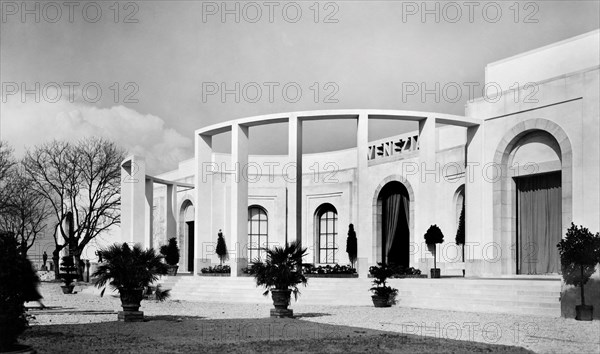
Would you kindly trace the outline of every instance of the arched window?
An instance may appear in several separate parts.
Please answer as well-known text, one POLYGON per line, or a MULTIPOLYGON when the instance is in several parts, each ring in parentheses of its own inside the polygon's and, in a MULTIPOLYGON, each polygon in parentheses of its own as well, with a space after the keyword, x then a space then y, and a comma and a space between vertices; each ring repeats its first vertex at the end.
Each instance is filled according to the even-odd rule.
POLYGON ((317 218, 318 252, 319 263, 336 263, 337 243, 336 244, 337 234, 337 222, 338 218, 336 209, 330 204, 324 204, 319 207, 316 214, 317 218))
POLYGON ((268 218, 265 209, 259 206, 250 206, 248 212, 248 261, 253 263, 256 259, 265 260, 265 251, 262 249, 268 247, 268 218))

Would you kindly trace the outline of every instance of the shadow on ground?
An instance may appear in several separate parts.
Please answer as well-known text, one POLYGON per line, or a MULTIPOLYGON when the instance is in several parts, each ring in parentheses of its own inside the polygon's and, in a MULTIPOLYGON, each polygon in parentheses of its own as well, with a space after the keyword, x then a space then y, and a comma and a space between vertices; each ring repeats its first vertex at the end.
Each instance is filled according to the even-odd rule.
POLYGON ((313 318, 318 317, 331 316, 330 314, 326 313, 302 313, 295 315, 295 318, 301 319, 302 318, 313 318))
MULTIPOLYGON (((63 325, 35 325, 22 336, 21 342, 30 345, 39 353, 117 352, 122 353, 148 352, 152 353, 161 352, 177 353, 200 352, 255 353, 324 352, 343 353, 352 352, 399 353, 476 353, 487 352, 510 353, 532 353, 524 348, 466 341, 462 341, 387 332, 354 327, 332 325, 310 322, 299 319, 273 319, 269 318, 247 319, 206 319, 199 317, 173 316, 148 316, 147 321, 137 323, 109 322, 63 325)), ((306 313, 304 317, 327 315, 306 313)))

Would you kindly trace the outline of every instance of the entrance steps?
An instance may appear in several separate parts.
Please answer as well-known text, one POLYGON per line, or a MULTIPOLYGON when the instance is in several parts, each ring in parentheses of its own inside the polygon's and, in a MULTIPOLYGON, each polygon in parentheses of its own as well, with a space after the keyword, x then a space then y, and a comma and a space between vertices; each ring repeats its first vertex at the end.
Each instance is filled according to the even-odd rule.
MULTIPOLYGON (((399 290, 397 306, 405 307, 473 312, 509 313, 560 317, 560 303, 559 299, 561 287, 560 279, 543 280, 522 278, 461 278, 425 278, 389 279, 389 285, 399 290)), ((163 277, 160 282, 165 289, 171 289, 171 297, 175 299, 202 302, 260 303, 271 304, 271 298, 262 296, 264 288, 256 288, 254 277, 213 277, 185 276, 163 277)), ((309 278, 307 287, 300 286, 301 294, 298 299, 298 304, 327 305, 372 306, 370 289, 372 280, 368 278, 309 278)))

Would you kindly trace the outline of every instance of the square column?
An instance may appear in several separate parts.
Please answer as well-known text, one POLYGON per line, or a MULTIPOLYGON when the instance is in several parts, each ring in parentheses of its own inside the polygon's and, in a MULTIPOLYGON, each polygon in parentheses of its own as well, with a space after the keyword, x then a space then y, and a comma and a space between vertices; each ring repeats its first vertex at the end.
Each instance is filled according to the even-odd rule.
POLYGON ((207 254, 206 250, 214 250, 214 241, 211 241, 212 221, 212 211, 213 175, 218 172, 218 168, 212 160, 212 136, 197 134, 195 138, 195 159, 196 163, 195 192, 194 247, 194 272, 199 273, 202 268, 210 266, 210 255, 207 254))
POLYGON ((360 114, 357 121, 357 184, 357 198, 358 202, 357 219, 353 221, 357 235, 357 271, 360 277, 367 277, 369 268, 374 262, 373 233, 372 227, 373 223, 372 196, 369 191, 368 184, 369 175, 368 170, 368 161, 367 157, 368 151, 368 114, 360 114))
POLYGON ((154 184, 152 179, 146 177, 145 182, 145 210, 144 214, 145 225, 144 244, 149 248, 153 247, 153 217, 154 207, 153 203, 154 189, 154 184))
POLYGON ((121 164, 121 238, 122 242, 137 243, 144 245, 146 233, 146 218, 145 209, 146 205, 145 194, 145 181, 146 171, 144 158, 139 156, 132 156, 121 164))
POLYGON ((231 189, 231 218, 230 231, 235 241, 235 245, 231 245, 235 251, 236 255, 233 263, 231 267, 231 276, 238 276, 241 272, 242 268, 247 267, 248 259, 248 180, 243 171, 247 172, 248 158, 249 128, 236 123, 232 125, 231 148, 231 163, 234 171, 231 189))
MULTIPOLYGON (((494 228, 500 226, 496 225, 486 216, 490 213, 488 206, 492 206, 492 200, 485 202, 485 195, 489 193, 501 193, 492 190, 493 184, 485 181, 483 177, 483 167, 485 163, 484 150, 484 126, 467 127, 466 156, 465 185, 465 275, 478 276, 489 274, 489 266, 494 264, 482 260, 482 248, 493 241, 494 228)), ((510 245, 502 249, 510 258, 510 245)), ((501 212, 501 206, 496 206, 496 212, 501 212)))
MULTIPOLYGON (((415 197, 415 219, 413 241, 420 251, 417 257, 431 259, 431 267, 433 267, 433 255, 426 246, 424 236, 428 228, 432 225, 437 223, 436 217, 437 199, 436 201, 437 187, 438 183, 441 183, 441 175, 439 167, 436 160, 437 142, 436 133, 436 117, 429 117, 419 122, 419 160, 420 160, 418 177, 418 191, 415 197)), ((419 263, 419 268, 426 270, 425 274, 429 273, 429 265, 419 263)), ((446 239, 450 236, 449 230, 442 230, 446 239)), ((439 245, 437 254, 439 255, 439 245)))
POLYGON ((166 194, 166 209, 165 207, 166 215, 165 219, 166 221, 166 241, 173 237, 177 237, 177 215, 176 211, 177 201, 177 184, 168 184, 166 194))
MULTIPOLYGON (((289 135, 288 144, 288 165, 284 167, 283 173, 287 183, 288 196, 287 213, 287 227, 286 242, 290 242, 295 241, 302 242, 302 121, 295 115, 289 116, 288 131, 289 135), (295 171, 291 175, 290 171, 295 171)), ((307 248, 307 245, 302 246, 307 248)))

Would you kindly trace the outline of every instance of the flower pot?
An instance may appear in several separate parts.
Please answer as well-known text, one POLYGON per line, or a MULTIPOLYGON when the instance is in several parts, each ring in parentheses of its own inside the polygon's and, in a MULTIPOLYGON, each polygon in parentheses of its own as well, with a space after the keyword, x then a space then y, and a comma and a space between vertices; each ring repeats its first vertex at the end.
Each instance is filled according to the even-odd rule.
POLYGON ((291 290, 287 289, 273 289, 271 291, 273 302, 275 308, 271 309, 270 313, 271 317, 293 317, 293 310, 289 309, 288 308, 290 302, 291 294, 291 290))
POLYGON ((431 278, 440 278, 441 276, 440 268, 431 268, 430 271, 431 278))
POLYGON ((75 286, 73 285, 61 285, 61 288, 63 292, 63 294, 72 294, 75 286))
POLYGON ((178 267, 177 265, 168 265, 167 271, 167 275, 171 276, 175 276, 177 275, 178 267))
POLYGON ((372 295, 372 300, 375 307, 391 307, 391 303, 389 297, 390 296, 384 296, 372 295))
POLYGON ((585 321, 592 321, 593 319, 593 306, 589 305, 577 305, 576 308, 576 320, 585 321))

